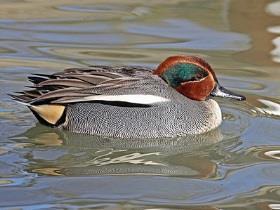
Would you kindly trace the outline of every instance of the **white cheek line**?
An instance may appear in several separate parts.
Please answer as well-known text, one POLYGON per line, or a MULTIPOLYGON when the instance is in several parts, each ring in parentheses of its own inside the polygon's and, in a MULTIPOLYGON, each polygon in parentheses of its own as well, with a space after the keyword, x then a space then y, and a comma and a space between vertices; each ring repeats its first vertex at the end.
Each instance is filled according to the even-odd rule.
POLYGON ((168 99, 160 96, 150 95, 135 94, 131 95, 100 95, 90 96, 78 99, 62 101, 65 103, 76 102, 96 101, 113 101, 126 102, 130 103, 141 104, 145 105, 146 104, 150 104, 161 103, 171 101, 168 99))

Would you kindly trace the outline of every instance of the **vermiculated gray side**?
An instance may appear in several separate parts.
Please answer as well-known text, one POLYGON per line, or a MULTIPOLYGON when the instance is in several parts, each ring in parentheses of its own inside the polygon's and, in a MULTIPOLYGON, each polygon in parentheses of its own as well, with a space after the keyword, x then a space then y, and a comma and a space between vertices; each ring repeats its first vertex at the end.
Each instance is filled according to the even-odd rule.
POLYGON ((93 134, 123 138, 147 138, 170 137, 181 136, 185 134, 197 134, 205 132, 217 127, 220 123, 219 117, 215 108, 215 101, 211 100, 189 104, 179 104, 171 102, 167 104, 145 108, 133 107, 122 107, 107 105, 96 103, 82 103, 72 104, 67 107, 66 120, 62 127, 73 132, 80 133, 93 134))

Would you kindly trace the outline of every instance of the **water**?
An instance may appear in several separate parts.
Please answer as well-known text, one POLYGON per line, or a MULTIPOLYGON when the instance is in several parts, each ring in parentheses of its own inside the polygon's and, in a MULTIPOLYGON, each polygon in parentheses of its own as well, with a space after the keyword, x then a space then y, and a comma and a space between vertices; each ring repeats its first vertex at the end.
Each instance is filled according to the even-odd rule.
POLYGON ((279 129, 280 103, 280 75, 279 71, 280 55, 279 29, 280 1, 250 0, 183 1, 179 0, 162 1, 158 0, 152 1, 87 1, 8 1, 2 0, 0 10, 0 129, 1 133, 0 150, 0 207, 26 209, 86 209, 91 208, 122 209, 277 209, 280 205, 280 133, 279 129), (224 121, 220 128, 200 137, 169 139, 123 141, 96 137, 89 137, 59 131, 39 125, 27 109, 11 100, 6 94, 22 90, 27 83, 26 76, 32 73, 53 73, 69 67, 82 67, 94 64, 126 64, 155 66, 165 58, 175 54, 191 54, 203 57, 213 66, 221 83, 226 87, 247 96, 247 102, 237 102, 218 100, 222 108, 224 121))

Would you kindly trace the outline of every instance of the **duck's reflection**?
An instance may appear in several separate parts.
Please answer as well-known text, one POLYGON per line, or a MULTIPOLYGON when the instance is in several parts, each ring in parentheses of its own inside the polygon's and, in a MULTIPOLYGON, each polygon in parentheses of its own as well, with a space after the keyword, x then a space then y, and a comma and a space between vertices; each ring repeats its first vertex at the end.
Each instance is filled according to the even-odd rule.
POLYGON ((63 131, 52 129, 38 124, 16 138, 29 142, 31 150, 26 158, 30 160, 28 166, 28 170, 37 173, 47 175, 81 176, 104 175, 131 175, 135 174, 150 175, 179 176, 200 177, 210 177, 214 175, 216 171, 216 165, 209 158, 206 151, 215 143, 219 142, 222 138, 219 128, 203 135, 195 135, 183 137, 163 139, 122 139, 104 138, 96 136, 91 136, 75 134, 63 131))

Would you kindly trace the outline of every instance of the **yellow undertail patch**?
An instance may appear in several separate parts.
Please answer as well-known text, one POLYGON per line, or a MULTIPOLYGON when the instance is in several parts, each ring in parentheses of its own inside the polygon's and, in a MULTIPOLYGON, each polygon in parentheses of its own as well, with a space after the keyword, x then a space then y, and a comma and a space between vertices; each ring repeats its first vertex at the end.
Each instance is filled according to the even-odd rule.
POLYGON ((34 111, 43 119, 49 123, 53 125, 55 125, 59 120, 62 116, 65 109, 65 106, 61 105, 52 105, 48 104, 50 105, 45 105, 31 106, 30 108, 34 111))

